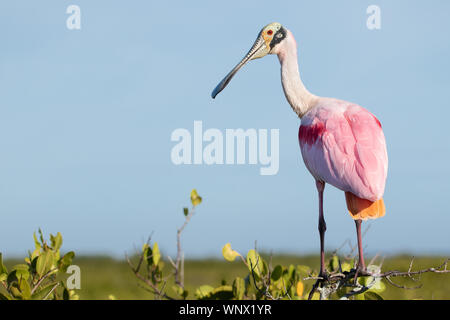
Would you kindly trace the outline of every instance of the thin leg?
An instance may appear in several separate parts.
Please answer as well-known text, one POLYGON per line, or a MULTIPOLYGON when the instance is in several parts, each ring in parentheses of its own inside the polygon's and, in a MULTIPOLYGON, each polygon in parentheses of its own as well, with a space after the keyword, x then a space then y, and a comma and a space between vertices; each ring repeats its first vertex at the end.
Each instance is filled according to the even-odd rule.
POLYGON ((366 268, 364 260, 362 243, 361 228, 362 220, 355 220, 356 227, 357 233, 358 247, 359 257, 357 270, 364 271, 366 270, 366 268))
POLYGON ((325 186, 324 182, 316 180, 316 186, 318 191, 319 199, 319 218, 318 227, 320 238, 320 273, 319 275, 322 279, 317 280, 309 294, 308 300, 311 300, 314 293, 316 291, 320 284, 324 282, 327 278, 325 266, 324 242, 325 233, 326 229, 326 224, 324 219, 323 210, 323 194, 325 186))
POLYGON ((316 181, 317 191, 318 189, 319 201, 319 215, 318 228, 320 236, 320 275, 318 276, 324 276, 326 275, 325 264, 324 241, 325 233, 326 229, 326 225, 323 212, 323 194, 325 186, 325 183, 321 181, 316 181))

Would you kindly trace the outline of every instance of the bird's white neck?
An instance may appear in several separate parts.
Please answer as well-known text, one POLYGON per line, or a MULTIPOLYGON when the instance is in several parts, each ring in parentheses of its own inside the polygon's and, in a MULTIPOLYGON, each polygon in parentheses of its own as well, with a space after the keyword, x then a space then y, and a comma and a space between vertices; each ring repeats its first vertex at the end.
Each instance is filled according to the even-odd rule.
POLYGON ((285 40, 281 42, 276 51, 281 65, 281 76, 283 89, 287 100, 296 114, 301 118, 312 108, 314 107, 317 102, 318 97, 310 93, 305 87, 300 77, 297 56, 297 44, 291 32, 287 30, 287 36, 285 40))

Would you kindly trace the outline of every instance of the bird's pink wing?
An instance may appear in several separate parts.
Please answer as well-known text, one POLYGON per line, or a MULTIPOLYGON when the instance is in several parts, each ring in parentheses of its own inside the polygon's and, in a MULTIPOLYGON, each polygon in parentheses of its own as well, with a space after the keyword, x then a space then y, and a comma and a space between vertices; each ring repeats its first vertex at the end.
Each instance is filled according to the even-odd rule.
POLYGON ((344 191, 351 192, 361 198, 375 201, 381 198, 384 192, 387 169, 387 155, 384 135, 379 121, 370 112, 359 106, 350 104, 342 108, 321 108, 308 117, 304 123, 303 119, 299 132, 299 142, 305 164, 314 177, 324 181, 344 191))

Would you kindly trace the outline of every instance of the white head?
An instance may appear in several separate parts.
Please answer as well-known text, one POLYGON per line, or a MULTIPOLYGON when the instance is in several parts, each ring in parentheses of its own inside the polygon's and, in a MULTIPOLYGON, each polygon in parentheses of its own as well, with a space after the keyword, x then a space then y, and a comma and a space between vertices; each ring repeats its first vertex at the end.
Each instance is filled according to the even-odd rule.
POLYGON ((228 74, 215 88, 212 93, 212 98, 215 98, 228 84, 239 69, 249 61, 252 60, 264 57, 268 54, 278 54, 280 50, 282 42, 287 38, 289 31, 280 24, 275 22, 267 25, 260 31, 257 38, 255 42, 249 51, 245 56, 228 74))

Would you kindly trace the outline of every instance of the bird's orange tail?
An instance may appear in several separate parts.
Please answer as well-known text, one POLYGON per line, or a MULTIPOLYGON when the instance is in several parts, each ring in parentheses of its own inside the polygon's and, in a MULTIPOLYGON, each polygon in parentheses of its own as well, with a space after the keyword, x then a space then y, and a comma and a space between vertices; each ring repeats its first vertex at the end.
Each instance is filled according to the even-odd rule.
POLYGON ((361 220, 374 219, 382 217, 385 215, 385 207, 383 199, 380 199, 374 202, 364 199, 358 197, 350 192, 345 192, 347 207, 351 216, 355 220, 361 220))

